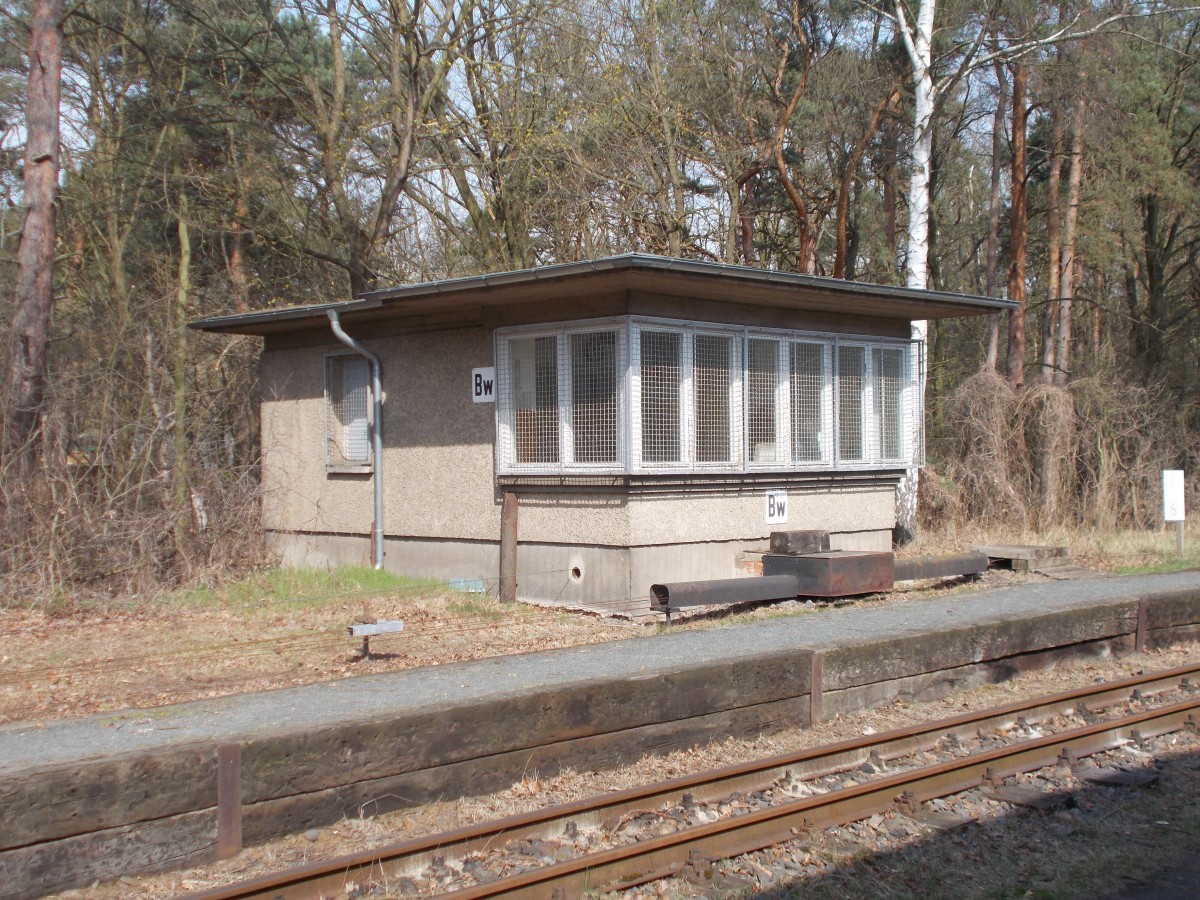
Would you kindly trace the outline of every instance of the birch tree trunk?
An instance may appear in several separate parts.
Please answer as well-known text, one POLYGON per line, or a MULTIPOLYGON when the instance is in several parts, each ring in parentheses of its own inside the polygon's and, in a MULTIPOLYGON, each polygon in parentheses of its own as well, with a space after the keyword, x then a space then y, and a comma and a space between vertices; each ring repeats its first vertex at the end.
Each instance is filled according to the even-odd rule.
POLYGON ((33 0, 31 7, 31 28, 28 57, 29 71, 25 119, 26 143, 23 196, 26 212, 18 245, 15 302, 8 343, 7 380, 3 426, 3 459, 13 464, 8 474, 19 485, 28 484, 38 461, 32 444, 41 416, 46 386, 51 321, 54 302, 53 286, 59 163, 59 110, 61 87, 64 0, 33 0))
POLYGON ((1072 334, 1072 310, 1075 285, 1075 258, 1077 226, 1082 177, 1083 135, 1083 120, 1086 107, 1086 97, 1080 96, 1077 100, 1071 124, 1072 131, 1068 188, 1061 253, 1060 317, 1057 338, 1057 369, 1055 375, 1056 383, 1064 385, 1069 381, 1072 334))
MULTIPOLYGON (((990 180, 988 230, 986 248, 985 293, 989 297, 996 297, 999 254, 999 233, 1001 210, 1001 187, 1002 159, 1004 147, 1004 125, 1007 103, 1007 80, 1003 66, 998 61, 995 67, 998 89, 993 125, 990 180)), ((986 366, 991 371, 997 371, 1001 313, 991 313, 989 317, 989 333, 986 360, 986 366)))
POLYGON ((1043 383, 1050 384, 1054 382, 1056 369, 1058 364, 1056 359, 1059 303, 1061 279, 1060 258, 1060 227, 1061 219, 1060 206, 1061 160, 1064 130, 1062 118, 1062 103, 1057 97, 1051 104, 1051 128, 1052 132, 1047 185, 1046 235, 1047 247, 1047 291, 1046 304, 1042 319, 1041 376, 1043 383))
POLYGON ((1010 254, 1011 260, 1008 281, 1009 299, 1019 304, 1009 312, 1008 349, 1006 372, 1010 385, 1017 389, 1024 384, 1026 343, 1025 336, 1025 302, 1027 205, 1026 200, 1026 126, 1027 122, 1026 91, 1027 72, 1024 63, 1018 60, 1012 64, 1012 140, 1010 238, 1010 254))
MULTIPOLYGON (((906 286, 925 290, 928 285, 928 270, 932 167, 932 129, 936 98, 931 68, 931 49, 936 0, 921 0, 914 28, 909 26, 903 3, 898 0, 895 5, 898 24, 913 67, 914 105, 912 164, 909 192, 909 211, 906 268, 906 286)), ((898 486, 896 541, 905 544, 915 536, 917 512, 918 467, 914 464, 908 470, 898 486)), ((921 320, 912 322, 911 337, 917 347, 919 403, 911 438, 915 455, 919 453, 924 434, 923 412, 924 408, 927 321, 921 320)))

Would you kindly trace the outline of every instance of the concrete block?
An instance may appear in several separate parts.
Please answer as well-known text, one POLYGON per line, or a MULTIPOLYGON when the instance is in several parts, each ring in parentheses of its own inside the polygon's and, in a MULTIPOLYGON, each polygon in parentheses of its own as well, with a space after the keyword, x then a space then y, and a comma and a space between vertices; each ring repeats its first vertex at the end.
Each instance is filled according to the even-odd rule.
POLYGON ((770 533, 770 548, 772 554, 800 554, 826 552, 830 551, 830 539, 828 531, 814 530, 796 530, 792 531, 775 531, 770 533))

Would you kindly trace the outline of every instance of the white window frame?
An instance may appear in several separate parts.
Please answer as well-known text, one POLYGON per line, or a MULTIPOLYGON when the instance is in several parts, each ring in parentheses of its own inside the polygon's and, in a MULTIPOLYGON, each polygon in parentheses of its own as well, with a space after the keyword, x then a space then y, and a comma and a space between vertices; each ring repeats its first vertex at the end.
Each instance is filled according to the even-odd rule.
POLYGON ((636 317, 629 321, 629 369, 631 385, 631 471, 642 473, 674 471, 736 471, 741 469, 744 452, 743 413, 744 332, 742 328, 664 319, 651 319, 636 317), (641 336, 644 331, 680 334, 679 437, 680 459, 673 461, 643 461, 642 446, 641 336), (713 336, 728 339, 730 347, 730 380, 728 390, 728 430, 730 445, 730 459, 721 461, 698 461, 698 429, 696 417, 695 345, 697 336, 713 336))
POLYGON ((744 432, 743 441, 747 470, 769 470, 792 467, 792 451, 790 385, 790 353, 791 341, 777 332, 747 329, 744 335, 743 366, 744 380, 744 432), (773 399, 775 440, 774 458, 769 460, 755 459, 755 447, 752 443, 750 415, 751 411, 750 382, 750 341, 769 341, 776 345, 776 361, 774 395, 773 399))
POLYGON ((613 319, 529 327, 498 329, 495 336, 495 353, 497 377, 496 421, 497 425, 496 461, 498 472, 509 474, 613 473, 626 471, 628 466, 628 330, 623 319, 613 319), (570 335, 610 332, 616 335, 615 383, 617 407, 615 424, 617 441, 615 461, 609 463, 591 462, 575 463, 575 444, 570 343, 570 335), (558 429, 558 461, 522 463, 516 460, 515 407, 512 403, 510 377, 511 352, 508 348, 512 340, 530 340, 546 337, 555 337, 555 347, 558 429))
POLYGON ((795 424, 789 421, 789 429, 786 436, 789 446, 787 459, 792 469, 798 470, 829 469, 836 468, 837 432, 837 415, 836 354, 837 344, 834 336, 815 333, 790 333, 787 342, 787 402, 789 418, 791 414, 791 348, 797 345, 813 345, 822 347, 821 381, 819 393, 819 458, 815 460, 799 460, 795 458, 797 450, 793 442, 795 424))
POLYGON ((837 467, 843 469, 850 468, 869 467, 876 458, 872 424, 874 420, 873 407, 874 384, 872 374, 872 342, 853 338, 847 339, 839 337, 835 342, 833 365, 835 390, 834 459, 837 467), (860 414, 858 418, 860 433, 862 457, 842 457, 842 424, 841 420, 842 390, 841 353, 842 349, 862 349, 864 359, 862 381, 859 393, 860 414))
POLYGON ((882 404, 875 402, 882 397, 883 389, 882 382, 883 374, 881 370, 872 373, 872 393, 873 405, 871 423, 875 433, 875 452, 873 458, 884 464, 907 465, 911 456, 910 437, 913 433, 910 418, 910 403, 913 397, 913 384, 910 376, 911 356, 903 347, 881 342, 871 348, 872 367, 877 354, 882 358, 883 352, 890 350, 900 353, 899 395, 897 399, 899 416, 897 423, 900 454, 891 456, 884 455, 884 428, 882 404))
POLYGON ((905 443, 902 449, 908 461, 905 465, 917 468, 925 466, 925 386, 927 378, 926 361, 926 346, 924 340, 910 340, 908 344, 907 365, 905 372, 904 408, 906 417, 905 426, 905 443))
POLYGON ((497 429, 496 461, 498 474, 659 474, 788 471, 857 471, 904 468, 923 465, 921 392, 916 377, 922 356, 919 342, 906 339, 739 326, 652 317, 629 316, 605 319, 497 329, 495 336, 497 383, 496 425, 497 429), (617 334, 617 462, 611 463, 575 463, 572 411, 570 335, 611 330, 617 334), (558 398, 559 458, 558 463, 517 463, 510 379, 510 341, 555 336, 558 398), (680 334, 679 417, 679 460, 666 461, 642 460, 641 338, 646 330, 680 334), (730 460, 701 462, 697 458, 695 340, 706 334, 730 339, 729 408, 730 460), (792 429, 791 352, 798 343, 822 346, 819 422, 820 460, 796 460, 792 429), (777 343, 775 402, 775 459, 754 459, 754 448, 750 446, 748 349, 751 340, 769 340, 777 343), (865 355, 861 399, 862 459, 841 458, 839 350, 844 347, 861 347, 865 355), (900 432, 902 455, 884 459, 881 426, 876 409, 877 351, 889 348, 901 351, 900 432))
MULTIPOLYGON (((324 431, 326 471, 335 474, 350 474, 369 473, 373 471, 373 448, 372 437, 375 424, 372 420, 373 402, 369 361, 360 355, 350 352, 325 353, 322 361, 324 389, 324 431), (365 421, 366 427, 363 456, 357 459, 335 458, 330 450, 335 445, 344 446, 347 442, 344 437, 336 442, 331 431, 331 424, 337 417, 334 408, 343 398, 332 398, 331 383, 331 368, 335 359, 360 364, 365 371, 364 380, 366 395, 365 421)), ((349 424, 342 424, 342 428, 349 428, 349 424)))

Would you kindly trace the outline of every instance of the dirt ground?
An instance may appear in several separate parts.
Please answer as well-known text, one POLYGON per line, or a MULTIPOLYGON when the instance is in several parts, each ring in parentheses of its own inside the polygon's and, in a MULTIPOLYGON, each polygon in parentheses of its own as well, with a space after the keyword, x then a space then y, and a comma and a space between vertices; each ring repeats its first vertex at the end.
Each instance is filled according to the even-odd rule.
MULTIPOLYGON (((520 604, 503 604, 485 595, 425 588, 301 599, 257 598, 252 602, 161 600, 128 607, 105 607, 58 616, 39 610, 0 608, 0 723, 63 718, 131 708, 141 708, 467 660, 624 639, 657 633, 663 627, 660 615, 634 620, 520 604), (360 642, 345 631, 356 620, 403 620, 403 633, 372 639, 370 659, 363 659, 360 642)), ((777 615, 812 614, 821 606, 794 603, 723 611, 676 621, 672 628, 710 628, 777 615)), ((947 584, 906 592, 909 599, 1008 583, 1018 578, 1010 573, 992 572, 979 584, 947 584)), ((855 601, 864 604, 888 602, 892 594, 855 601)))
POLYGON ((296 604, 272 602, 252 606, 147 604, 136 610, 108 610, 53 617, 40 611, 0 609, 0 722, 62 718, 129 708, 138 708, 332 680, 365 674, 603 641, 640 633, 643 629, 624 621, 560 613, 432 592, 418 596, 393 595, 349 596, 296 604), (402 619, 405 629, 400 635, 372 638, 371 659, 362 659, 361 640, 348 637, 345 628, 360 619, 402 619))
MULTIPOLYGON (((64 597, 57 608, 27 608, 19 597, 0 597, 0 724, 140 708, 337 679, 358 675, 656 634, 662 618, 655 616, 638 621, 500 602, 485 594, 455 593, 445 586, 352 567, 331 573, 312 570, 263 570, 224 585, 150 598, 130 597, 85 602, 64 597), (406 628, 401 634, 373 640, 371 659, 363 660, 359 643, 345 634, 348 624, 377 619, 402 619, 406 628)), ((1190 530, 1186 558, 1174 557, 1174 536, 1165 532, 1059 532, 1007 534, 1002 540, 976 529, 925 533, 901 555, 916 556, 961 552, 978 543, 1027 543, 1071 546, 1076 562, 1095 570, 1149 571, 1173 558, 1176 568, 1200 563, 1200 530, 1190 530)), ((722 611, 675 622, 674 628, 709 628, 762 617, 813 613, 822 607, 792 603, 722 611)), ((976 590, 1025 579, 1010 572, 989 571, 978 584, 915 585, 903 593, 909 601, 950 591, 976 590)), ((854 602, 886 603, 894 594, 854 602)))

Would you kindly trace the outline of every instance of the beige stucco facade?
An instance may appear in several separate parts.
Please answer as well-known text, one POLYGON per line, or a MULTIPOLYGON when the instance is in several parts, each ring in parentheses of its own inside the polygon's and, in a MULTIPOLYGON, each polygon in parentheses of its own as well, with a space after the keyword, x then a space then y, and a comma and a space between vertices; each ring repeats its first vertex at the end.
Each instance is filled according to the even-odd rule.
MULTIPOLYGON (((512 322, 512 314, 465 326, 377 336, 353 335, 382 357, 384 397, 383 443, 385 566, 408 575, 481 579, 494 586, 498 569, 502 490, 518 493, 518 595, 527 598, 633 611, 645 609, 653 583, 749 575, 748 555, 764 548, 771 529, 764 517, 765 490, 787 490, 790 510, 787 528, 828 530, 835 549, 888 549, 895 520, 895 472, 875 472, 857 478, 816 473, 758 473, 746 479, 697 476, 671 480, 601 479, 568 486, 496 476, 496 404, 473 402, 470 391, 471 370, 494 365, 493 331, 512 322)), ((262 359, 263 528, 287 565, 330 565, 368 561, 372 511, 372 475, 327 471, 325 449, 324 358, 346 350, 330 336, 314 331, 299 339, 267 340, 262 359)), ((824 331, 840 325, 847 334, 903 332, 895 323, 842 322, 827 316, 817 323, 824 331)), ((677 301, 650 297, 641 309, 653 312, 677 310, 677 301)), ((591 315, 629 310, 595 301, 585 310, 591 315)), ((515 318, 547 320, 547 311, 533 309, 515 318)))
MULTIPOLYGON (((844 281, 799 273, 632 253, 614 257, 384 288, 349 300, 215 317, 190 323, 200 331, 261 336, 263 526, 269 541, 288 565, 329 565, 371 561, 375 484, 367 444, 381 436, 383 564, 398 572, 435 577, 481 579, 494 589, 499 581, 502 510, 508 497, 507 536, 516 522, 516 593, 527 598, 633 611, 646 608, 651 583, 748 576, 773 529, 828 530, 835 549, 889 549, 896 520, 895 487, 918 442, 920 345, 909 344, 912 321, 995 313, 1016 307, 1008 300, 844 281), (710 424, 727 415, 726 450, 701 450, 698 379, 679 374, 678 408, 648 407, 642 392, 661 362, 644 363, 640 336, 687 335, 689 351, 740 337, 742 350, 728 349, 725 362, 687 363, 682 349, 672 366, 704 365, 707 385, 727 371, 728 406, 708 386, 703 397, 710 424), (335 338, 332 321, 382 360, 382 430, 368 429, 362 357, 329 365, 341 400, 336 461, 327 458, 325 358, 352 352, 335 338), (575 407, 572 342, 602 319, 610 336, 579 352, 592 380, 575 407), (504 404, 472 402, 472 370, 496 367, 504 404), (767 493, 787 499, 786 525, 767 524, 767 493), (543 355, 552 339, 562 367, 545 375, 543 355), (530 387, 530 373, 558 384, 558 395, 530 387), (584 421, 576 443, 575 409, 608 418, 584 421), (801 397, 799 429, 794 431, 788 397, 801 397), (650 432, 634 420, 649 408, 656 419, 650 432), (776 352, 775 387, 761 377, 776 352), (788 463, 766 462, 781 443, 788 463), (815 368, 809 349, 827 346, 815 368), (646 453, 642 441, 668 441, 646 453), (745 439, 734 424, 744 412, 745 439), (748 366, 752 343, 759 368, 748 366), (821 418, 814 437, 813 409, 821 418)), ((660 381, 649 403, 671 396, 670 382, 660 381)))

